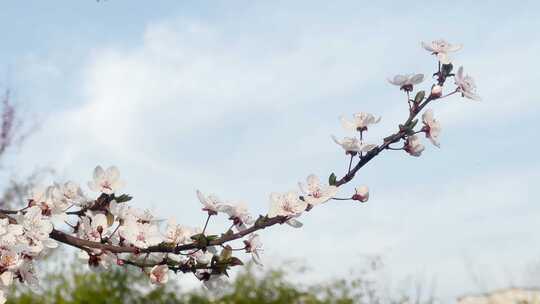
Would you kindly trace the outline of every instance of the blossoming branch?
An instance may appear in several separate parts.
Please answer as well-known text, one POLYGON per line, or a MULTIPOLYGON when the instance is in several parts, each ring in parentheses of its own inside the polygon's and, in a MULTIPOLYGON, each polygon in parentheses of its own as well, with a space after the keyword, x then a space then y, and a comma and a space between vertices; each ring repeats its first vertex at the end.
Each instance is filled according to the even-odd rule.
POLYGON ((436 147, 440 146, 441 125, 431 109, 424 110, 427 105, 455 94, 474 100, 480 100, 473 80, 460 66, 456 74, 448 53, 459 51, 462 45, 453 45, 443 40, 438 40, 431 43, 422 43, 422 47, 437 57, 437 66, 432 78, 434 82, 428 91, 414 89, 424 81, 424 74, 408 74, 395 76, 388 81, 404 92, 408 107, 408 115, 405 121, 398 125, 396 132, 384 138, 379 145, 364 141, 368 131, 382 119, 368 113, 357 113, 347 117, 341 117, 341 124, 351 135, 341 138, 332 135, 332 140, 344 150, 349 169, 339 176, 331 172, 327 182, 312 174, 298 184, 298 190, 271 193, 269 211, 255 218, 244 203, 225 201, 215 196, 197 190, 196 194, 205 215, 200 227, 190 227, 177 223, 171 218, 163 230, 157 218, 147 210, 140 210, 131 206, 132 197, 119 192, 124 184, 117 167, 103 168, 99 166, 95 168, 92 179, 87 185, 89 190, 98 194, 92 198, 85 194, 80 186, 74 182, 56 183, 43 189, 36 189, 29 193, 27 206, 19 210, 0 210, 0 304, 5 302, 5 291, 15 280, 34 288, 38 283, 34 263, 62 243, 78 249, 80 258, 92 269, 108 270, 112 267, 138 267, 147 273, 150 282, 154 284, 166 283, 171 273, 191 273, 208 287, 220 287, 230 268, 244 264, 238 255, 242 252, 251 255, 253 262, 262 266, 262 241, 257 231, 279 224, 286 224, 298 228, 303 226, 299 219, 308 211, 332 200, 347 200, 365 202, 369 200, 369 188, 364 185, 356 187, 354 193, 337 195, 341 186, 351 181, 361 168, 380 153, 386 150, 401 150, 412 156, 419 157, 425 149, 421 137, 425 137, 436 147), (220 214, 226 215, 231 227, 218 235, 207 232, 212 220, 217 219, 220 214), (454 80, 453 89, 447 89, 448 78, 454 80), (418 117, 421 113, 421 124, 418 117))

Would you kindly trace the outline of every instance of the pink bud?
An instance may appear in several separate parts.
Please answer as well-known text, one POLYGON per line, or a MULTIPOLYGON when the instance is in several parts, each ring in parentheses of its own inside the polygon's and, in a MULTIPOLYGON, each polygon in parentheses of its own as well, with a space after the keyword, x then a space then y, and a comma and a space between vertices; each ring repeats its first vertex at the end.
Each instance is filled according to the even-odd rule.
POLYGON ((437 98, 441 96, 442 94, 442 90, 443 90, 442 86, 438 85, 434 85, 432 88, 431 93, 432 96, 437 98))
POLYGON ((369 198, 369 188, 366 186, 360 186, 355 189, 356 193, 353 195, 352 199, 355 200, 362 202, 367 202, 369 198))

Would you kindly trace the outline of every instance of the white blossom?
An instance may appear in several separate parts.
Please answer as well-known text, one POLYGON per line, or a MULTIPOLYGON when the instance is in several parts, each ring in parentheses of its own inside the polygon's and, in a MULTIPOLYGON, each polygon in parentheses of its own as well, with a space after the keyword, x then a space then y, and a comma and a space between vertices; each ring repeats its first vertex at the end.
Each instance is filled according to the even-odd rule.
POLYGON ((345 137, 341 140, 332 135, 332 138, 334 142, 342 147, 346 152, 346 153, 353 154, 363 152, 368 152, 373 149, 377 147, 377 145, 363 143, 359 140, 357 138, 345 137))
POLYGON ((471 76, 467 75, 463 76, 463 67, 459 67, 458 71, 455 76, 455 83, 457 87, 457 89, 462 95, 464 97, 474 100, 479 101, 481 100, 480 96, 476 93, 476 85, 474 80, 471 76))
POLYGON ((302 223, 294 219, 294 217, 298 217, 302 212, 306 210, 307 206, 306 202, 300 199, 298 193, 295 191, 291 191, 286 193, 271 193, 270 198, 270 209, 268 213, 268 217, 285 216, 290 218, 287 221, 288 224, 296 228, 301 227, 302 223))
POLYGON ((307 181, 306 185, 299 183, 299 186, 303 195, 304 200, 310 205, 315 206, 326 202, 336 195, 338 187, 331 185, 321 185, 319 178, 315 175, 312 174, 307 177, 307 181))
POLYGON ((87 251, 79 251, 79 258, 87 261, 90 270, 94 272, 101 272, 110 269, 112 265, 117 264, 118 258, 115 254, 108 251, 103 251, 99 249, 93 249, 90 255, 87 251))
POLYGON ((198 263, 203 264, 210 264, 212 259, 214 255, 213 253, 209 251, 203 252, 199 250, 197 250, 190 255, 195 258, 198 263))
POLYGON ((423 129, 425 130, 426 136, 435 146, 440 147, 440 144, 438 139, 441 131, 441 127, 440 122, 436 119, 435 119, 433 115, 433 112, 430 108, 423 113, 422 118, 424 124, 424 128, 423 129))
POLYGON ((182 225, 176 224, 175 220, 171 219, 168 223, 165 233, 164 241, 167 243, 171 243, 177 245, 190 243, 192 241, 191 238, 192 235, 199 233, 199 231, 182 225))
POLYGON ((159 284, 159 285, 167 283, 168 279, 168 273, 169 269, 167 265, 156 265, 151 269, 149 277, 152 284, 159 284))
POLYGON ((353 114, 352 120, 349 120, 342 116, 340 118, 343 128, 350 131, 363 131, 367 130, 369 125, 378 123, 381 119, 381 117, 376 118, 374 115, 367 113, 362 112, 353 114))
POLYGON ((209 195, 207 196, 198 190, 197 191, 197 196, 199 200, 203 206, 202 210, 207 212, 210 214, 217 214, 219 210, 219 206, 222 204, 218 198, 214 195, 209 195))
POLYGON ((100 242, 106 235, 105 233, 109 225, 107 219, 106 215, 102 213, 94 213, 90 211, 87 211, 81 221, 79 227, 78 233, 81 238, 92 241, 96 242, 100 242))
POLYGON ((406 152, 413 156, 418 157, 419 157, 424 150, 425 148, 421 142, 419 137, 417 135, 408 136, 404 148, 406 152))
POLYGON ((452 52, 456 52, 462 48, 462 44, 451 44, 446 41, 441 39, 442 40, 436 40, 431 42, 430 44, 422 42, 422 47, 436 55, 439 61, 444 64, 450 64, 450 59, 448 53, 452 52))
POLYGON ((93 180, 88 183, 89 188, 93 191, 98 192, 104 193, 109 195, 113 193, 124 185, 123 181, 120 180, 120 173, 117 167, 113 166, 110 167, 105 170, 100 166, 97 166, 94 171, 93 176, 93 180))
POLYGON ((362 202, 367 202, 369 198, 369 189, 367 186, 363 185, 355 188, 355 195, 353 195, 353 199, 362 202))
MULTIPOLYGON (((3 269, 11 271, 15 270, 21 266, 23 262, 23 259, 19 253, 9 249, 2 249, 0 252, 0 268, 3 269)), ((4 285, 8 285, 10 284, 6 284, 4 285)))
POLYGON ((120 227, 118 230, 119 235, 123 238, 129 243, 138 248, 146 249, 151 246, 157 245, 163 241, 163 238, 159 231, 158 227, 152 223, 144 222, 144 223, 139 221, 134 218, 127 218, 125 222, 120 227))
POLYGON ((138 213, 133 208, 126 203, 119 203, 115 200, 112 200, 109 204, 109 212, 113 215, 119 219, 124 220, 129 217, 136 217, 136 213, 138 213))
POLYGON ((245 249, 247 253, 251 253, 254 263, 260 266, 263 266, 261 259, 260 253, 262 252, 262 245, 263 245, 258 234, 250 234, 247 239, 248 240, 244 240, 245 248, 245 249))
POLYGON ((69 203, 64 200, 59 199, 61 196, 60 191, 57 187, 57 185, 53 185, 48 187, 44 189, 37 187, 31 190, 30 194, 29 205, 32 206, 38 206, 42 209, 42 214, 54 218, 50 220, 66 221, 67 215, 65 213, 66 209, 69 207, 69 203))
POLYGON ((414 85, 416 85, 420 83, 424 80, 424 75, 422 74, 406 74, 402 75, 400 74, 395 76, 391 79, 387 80, 392 84, 400 87, 400 89, 405 91, 410 92, 413 90, 414 85))
POLYGON ((23 226, 16 224, 10 224, 8 218, 0 219, 0 246, 10 247, 14 246, 18 242, 18 238, 23 234, 23 226))
POLYGON ((79 206, 83 206, 87 205, 89 201, 86 197, 77 183, 69 181, 62 184, 55 184, 55 190, 53 194, 54 199, 61 202, 66 206, 74 205, 79 206))
POLYGON ((31 240, 31 247, 34 253, 39 253, 44 247, 51 248, 56 248, 58 244, 53 240, 49 238, 49 234, 53 231, 53 226, 51 222, 42 215, 42 210, 37 206, 32 206, 26 210, 26 213, 22 216, 22 220, 21 220, 24 231, 24 235, 31 240))
POLYGON ((125 220, 129 218, 132 218, 139 221, 146 222, 158 222, 162 220, 156 218, 149 209, 142 210, 132 207, 125 202, 119 203, 115 200, 112 200, 109 204, 109 212, 113 215, 120 220, 125 220))
POLYGON ((33 290, 37 290, 38 285, 39 281, 36 275, 36 273, 32 260, 26 259, 24 259, 23 262, 17 271, 18 274, 20 279, 25 283, 33 290))
POLYGON ((232 220, 236 227, 241 230, 245 229, 247 225, 251 225, 254 221, 252 217, 249 213, 247 207, 246 203, 239 202, 241 203, 227 204, 222 204, 218 206, 218 211, 222 212, 228 215, 230 220, 232 220))

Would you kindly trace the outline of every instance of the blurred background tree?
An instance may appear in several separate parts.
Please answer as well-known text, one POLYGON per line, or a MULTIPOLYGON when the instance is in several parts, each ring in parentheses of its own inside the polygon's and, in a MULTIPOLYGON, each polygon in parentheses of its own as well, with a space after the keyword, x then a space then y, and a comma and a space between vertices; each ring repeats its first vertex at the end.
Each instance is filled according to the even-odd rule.
POLYGON ((219 292, 198 288, 191 290, 183 290, 176 280, 162 286, 151 286, 145 274, 134 268, 117 267, 112 271, 95 273, 88 271, 80 262, 55 266, 42 282, 42 290, 35 292, 21 288, 14 290, 7 303, 13 304, 52 303, 66 304, 107 303, 114 304, 133 303, 208 304, 206 303, 241 304, 259 303, 264 304, 288 304, 292 303, 313 304, 348 304, 359 303, 374 304, 423 303, 428 304, 436 302, 432 295, 426 299, 399 294, 391 298, 387 293, 382 294, 376 281, 371 274, 379 270, 375 267, 362 272, 359 276, 316 284, 303 284, 287 279, 288 272, 278 269, 269 269, 262 272, 252 265, 245 268, 219 292))

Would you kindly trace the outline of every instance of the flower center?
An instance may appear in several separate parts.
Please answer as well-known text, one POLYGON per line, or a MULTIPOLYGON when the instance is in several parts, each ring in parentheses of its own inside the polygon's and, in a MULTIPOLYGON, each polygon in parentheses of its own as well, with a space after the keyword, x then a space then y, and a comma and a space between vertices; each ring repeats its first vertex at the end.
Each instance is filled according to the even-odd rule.
POLYGON ((0 258, 0 262, 2 266, 7 267, 15 263, 15 259, 14 256, 10 255, 4 255, 0 258))
POLYGON ((109 181, 105 181, 101 183, 101 187, 105 189, 112 190, 112 186, 110 182, 109 181))

